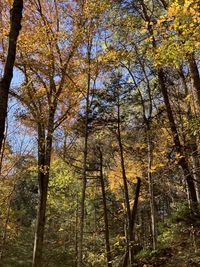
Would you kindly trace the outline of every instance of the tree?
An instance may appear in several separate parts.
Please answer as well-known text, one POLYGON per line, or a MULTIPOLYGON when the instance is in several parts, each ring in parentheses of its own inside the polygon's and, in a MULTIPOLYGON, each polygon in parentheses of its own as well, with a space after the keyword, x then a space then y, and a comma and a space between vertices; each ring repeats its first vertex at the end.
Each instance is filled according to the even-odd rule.
MULTIPOLYGON (((32 16, 33 21, 37 17, 35 21, 35 27, 28 22, 24 27, 19 44, 21 57, 17 61, 17 66, 23 74, 25 79, 18 93, 13 90, 12 95, 22 102, 26 109, 24 117, 32 120, 33 125, 29 125, 37 132, 38 148, 38 172, 39 194, 39 200, 33 259, 33 266, 42 266, 42 256, 45 225, 45 218, 47 201, 49 177, 54 131, 59 127, 62 122, 68 118, 69 113, 78 102, 79 98, 73 99, 72 95, 76 94, 73 90, 75 86, 72 79, 70 78, 71 74, 69 71, 72 66, 72 59, 77 51, 81 38, 82 23, 81 18, 82 14, 77 12, 71 25, 73 29, 73 33, 70 38, 68 46, 61 46, 62 42, 66 42, 61 34, 67 34, 70 29, 63 29, 61 33, 57 24, 62 25, 65 21, 58 21, 56 11, 52 11, 46 3, 41 0, 34 4, 30 3, 29 10, 26 10, 26 16, 32 16), (52 24, 50 21, 52 16, 57 19, 52 24), (48 53, 46 53, 46 47, 48 47, 48 53), (65 103, 65 109, 63 109, 63 103, 65 103), (42 61, 38 64, 38 60, 42 61), (30 10, 33 12, 30 15, 30 10), (62 51, 60 46, 63 47, 62 51)), ((52 3, 52 9, 54 4, 52 3)))
MULTIPOLYGON (((157 71, 159 85, 164 101, 169 121, 169 124, 171 129, 172 135, 176 149, 177 152, 180 156, 179 164, 181 167, 185 176, 187 183, 191 201, 195 204, 197 201, 196 191, 195 188, 194 181, 189 168, 189 165, 185 156, 184 157, 184 152, 181 144, 179 135, 177 129, 173 113, 170 102, 167 88, 166 84, 165 71, 163 67, 159 65, 156 69, 157 71)), ((148 8, 144 1, 140 1, 132 6, 136 9, 139 13, 142 12, 142 18, 146 24, 147 25, 146 30, 151 41, 151 47, 153 48, 153 52, 157 47, 157 43, 154 35, 153 26, 152 28, 153 22, 151 16, 150 16, 148 8)))
POLYGON ((10 27, 9 40, 7 56, 5 65, 4 70, 3 76, 0 81, 0 153, 2 149, 3 138, 4 140, 5 123, 7 115, 8 99, 9 92, 10 86, 13 76, 13 71, 15 60, 16 55, 17 41, 21 27, 22 14, 23 8, 23 0, 14 0, 12 9, 11 10, 10 27))
MULTIPOLYGON (((9 91, 12 96, 10 100, 6 134, 4 139, 1 159, 0 208, 1 266, 11 266, 25 265, 59 267, 64 265, 76 267, 91 266, 106 267, 156 265, 154 266, 199 265, 199 249, 200 239, 198 234, 200 213, 198 205, 199 197, 199 110, 199 30, 198 1, 190 0, 169 2, 164 0, 125 0, 115 1, 105 0, 101 2, 80 0, 65 1, 61 0, 37 0, 25 2, 23 26, 17 41, 18 46, 15 63, 18 85, 13 85, 9 91), (34 235, 35 239, 33 260, 31 257, 34 235)), ((0 60, 5 60, 5 37, 8 33, 7 28, 0 30, 2 45, 0 60)), ((9 26, 6 14, 9 5, 4 5, 0 11, 3 15, 0 24, 9 26)))

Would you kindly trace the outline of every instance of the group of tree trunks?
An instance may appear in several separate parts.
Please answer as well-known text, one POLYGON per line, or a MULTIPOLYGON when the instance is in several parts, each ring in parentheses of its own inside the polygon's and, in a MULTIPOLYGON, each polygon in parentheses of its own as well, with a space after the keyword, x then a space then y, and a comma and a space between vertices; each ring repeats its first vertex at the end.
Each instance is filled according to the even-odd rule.
MULTIPOLYGON (((38 121, 38 169, 39 201, 35 237, 33 259, 33 267, 41 267, 45 225, 45 218, 47 202, 49 175, 51 163, 52 146, 55 120, 54 118, 56 112, 58 95, 54 96, 53 92, 49 103, 47 131, 42 121, 38 121)), ((14 0, 11 12, 9 43, 6 61, 3 76, 0 82, 0 151, 2 150, 7 112, 9 91, 13 75, 13 70, 15 61, 17 41, 21 27, 23 4, 23 0, 14 0)), ((126 249, 121 265, 125 267, 134 263, 134 225, 136 218, 137 209, 141 183, 141 179, 137 177, 137 183, 133 207, 131 209, 126 171, 123 144, 121 136, 121 120, 120 99, 118 95, 117 115, 117 139, 120 153, 121 170, 123 182, 126 211, 127 236, 126 249)), ((170 101, 167 86, 164 67, 157 67, 157 74, 159 87, 162 94, 174 144, 176 151, 179 155, 179 164, 183 171, 188 188, 190 201, 195 206, 198 200, 198 189, 196 185, 181 143, 170 101)), ((86 113, 84 139, 85 137, 84 151, 82 197, 80 211, 80 218, 79 241, 77 263, 78 267, 83 267, 83 243, 85 210, 85 201, 87 185, 88 130, 89 111, 90 107, 91 63, 91 52, 92 46, 89 40, 87 53, 88 61, 88 73, 86 105, 86 113)), ((153 187, 153 183, 151 173, 152 159, 151 118, 151 111, 148 118, 144 113, 144 121, 146 125, 146 132, 148 143, 148 177, 150 197, 151 218, 153 241, 153 248, 156 249, 156 242, 153 187)), ((102 198, 104 213, 105 235, 105 242, 107 261, 107 266, 112 267, 112 255, 109 240, 109 225, 107 211, 105 184, 103 172, 103 155, 100 147, 98 148, 100 172, 100 179, 102 194, 102 198)), ((199 111, 200 109, 200 79, 197 65, 193 54, 190 54, 188 60, 189 68, 193 86, 196 97, 196 104, 199 111)), ((140 1, 144 20, 149 24, 148 28, 149 34, 152 38, 152 45, 155 49, 157 46, 152 28, 152 21, 148 14, 147 8, 143 0, 140 1)), ((56 86, 52 78, 51 87, 56 86)), ((166 2, 162 1, 164 7, 167 8, 166 2)), ((152 105, 150 97, 149 102, 152 105)), ((183 80, 184 82, 184 75, 182 75, 183 80)), ((52 88, 51 93, 55 89, 52 88)))

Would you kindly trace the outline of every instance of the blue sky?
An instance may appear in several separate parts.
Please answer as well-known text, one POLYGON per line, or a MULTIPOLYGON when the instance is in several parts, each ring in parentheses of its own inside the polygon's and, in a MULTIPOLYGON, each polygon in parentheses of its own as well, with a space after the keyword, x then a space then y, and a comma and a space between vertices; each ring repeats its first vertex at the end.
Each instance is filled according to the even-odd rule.
MULTIPOLYGON (((36 138, 32 135, 27 127, 22 125, 16 120, 16 116, 18 112, 20 112, 23 108, 23 106, 17 101, 12 97, 9 98, 8 115, 8 136, 7 136, 9 143, 11 146, 14 152, 16 152, 22 154, 30 153, 30 151, 34 151, 36 146, 36 138)), ((15 69, 13 75, 12 83, 11 84, 11 88, 14 87, 17 89, 19 87, 23 80, 23 76, 21 72, 20 71, 15 69)))

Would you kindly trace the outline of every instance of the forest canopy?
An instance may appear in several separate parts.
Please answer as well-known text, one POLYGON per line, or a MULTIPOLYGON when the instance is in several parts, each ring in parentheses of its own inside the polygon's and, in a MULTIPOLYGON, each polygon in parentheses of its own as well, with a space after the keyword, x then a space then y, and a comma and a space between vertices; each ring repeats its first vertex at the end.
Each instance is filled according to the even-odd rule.
POLYGON ((198 0, 69 0, 6 0, 0 2, 0 219, 0 267, 123 267, 178 266, 183 267, 200 266, 200 205, 200 63, 200 4, 198 0))

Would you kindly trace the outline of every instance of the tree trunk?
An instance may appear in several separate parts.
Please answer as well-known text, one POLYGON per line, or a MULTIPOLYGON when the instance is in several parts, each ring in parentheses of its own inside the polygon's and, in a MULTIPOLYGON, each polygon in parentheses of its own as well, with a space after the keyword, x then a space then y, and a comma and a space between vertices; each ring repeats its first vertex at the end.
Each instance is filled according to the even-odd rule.
POLYGON ((39 194, 39 198, 37 218, 35 237, 33 256, 33 260, 32 267, 42 267, 43 265, 42 261, 43 247, 44 236, 45 228, 47 199, 48 193, 49 174, 51 162, 52 141, 53 131, 54 112, 50 113, 49 117, 48 130, 47 136, 45 139, 45 128, 38 124, 38 172, 39 194))
POLYGON ((11 82, 13 75, 13 71, 16 54, 16 48, 18 36, 21 28, 21 24, 23 7, 23 0, 14 0, 12 9, 11 10, 11 20, 10 22, 11 24, 9 36, 9 44, 6 62, 3 76, 0 82, 0 152, 1 152, 3 140, 4 139, 5 123, 7 115, 8 97, 11 82))
POLYGON ((132 211, 131 217, 132 221, 132 228, 131 230, 133 235, 134 227, 136 219, 137 212, 138 206, 139 197, 141 185, 141 180, 138 176, 137 178, 137 183, 135 193, 135 197, 133 206, 132 211))
MULTIPOLYGON (((185 179, 186 180, 189 192, 190 198, 193 203, 197 203, 197 197, 193 177, 190 171, 188 162, 187 161, 184 155, 181 143, 179 137, 177 129, 174 118, 173 113, 169 99, 168 93, 166 85, 164 71, 161 67, 157 69, 158 75, 158 80, 160 87, 161 92, 163 96, 167 114, 174 143, 176 151, 180 158, 179 163, 183 171, 185 179)), ((155 40, 153 31, 151 23, 151 19, 148 14, 146 6, 143 0, 140 1, 144 16, 146 22, 148 22, 148 28, 147 28, 149 33, 152 38, 152 44, 154 48, 157 48, 156 40, 155 40)))
MULTIPOLYGON (((126 209, 127 228, 127 246, 128 252, 131 248, 130 247, 131 242, 133 241, 132 239, 132 235, 131 228, 132 230, 131 217, 131 212, 129 198, 128 185, 127 181, 125 165, 124 156, 124 151, 121 136, 121 119, 120 108, 119 97, 118 95, 117 114, 117 135, 120 153, 120 157, 121 165, 122 176, 124 188, 124 194, 126 209)), ((131 253, 129 253, 130 264, 132 264, 131 253)), ((124 267, 126 266, 125 264, 124 267)))
POLYGON ((153 157, 152 152, 153 154, 152 148, 152 144, 150 128, 150 122, 147 122, 147 135, 148 153, 148 182, 149 186, 150 202, 151 221, 152 238, 153 248, 154 251, 156 248, 156 230, 155 213, 154 196, 153 184, 152 171, 151 172, 153 161, 153 157))
POLYGON ((100 158, 100 178, 102 194, 103 203, 104 215, 105 234, 105 243, 106 247, 107 265, 108 267, 112 267, 112 257, 110 248, 109 231, 109 226, 108 219, 107 208, 106 195, 104 179, 103 174, 103 158, 101 150, 99 148, 100 158))
POLYGON ((91 48, 91 44, 88 44, 88 49, 87 53, 88 59, 88 69, 87 86, 86 105, 86 109, 85 128, 85 132, 84 149, 83 170, 82 191, 80 209, 80 226, 79 239, 78 254, 77 267, 82 267, 83 265, 83 239, 84 229, 85 209, 85 200, 86 196, 87 180, 87 166, 88 146, 88 121, 90 106, 90 92, 91 72, 91 48))
POLYGON ((194 91, 195 97, 196 106, 198 113, 199 116, 200 114, 200 78, 198 68, 193 54, 192 54, 189 59, 188 62, 189 60, 189 68, 191 76, 192 83, 194 91))
POLYGON ((196 143, 194 143, 190 145, 191 149, 192 163, 193 170, 193 174, 195 182, 196 191, 198 203, 200 203, 200 194, 199 196, 200 192, 200 164, 198 156, 198 149, 196 143))
MULTIPOLYGON (((195 184, 197 197, 198 202, 200 202, 200 195, 199 197, 200 189, 200 164, 198 156, 198 138, 191 133, 190 128, 188 123, 188 127, 189 137, 188 135, 189 142, 186 144, 184 145, 189 146, 189 152, 192 158, 192 163, 193 175, 195 180, 195 184)), ((182 69, 180 69, 179 73, 184 91, 185 95, 188 96, 189 94, 189 92, 187 84, 185 78, 184 73, 182 69)), ((187 109, 187 119, 189 123, 193 116, 191 107, 191 103, 189 103, 187 109)))
POLYGON ((80 225, 79 238, 78 255, 77 265, 78 267, 82 267, 83 265, 83 236, 84 228, 85 210, 85 205, 86 189, 87 185, 86 174, 83 175, 82 193, 81 197, 80 212, 80 225))
MULTIPOLYGON (((193 91, 194 91, 196 108, 197 112, 197 116, 199 116, 200 114, 200 78, 198 69, 193 53, 189 59, 189 67, 191 76, 193 91)), ((193 144, 191 144, 192 159, 192 163, 194 171, 194 179, 197 181, 195 182, 196 188, 198 202, 200 202, 200 196, 199 198, 200 188, 200 165, 198 157, 198 142, 199 136, 197 137, 192 136, 191 140, 192 139, 194 140, 193 144)))
POLYGON ((7 123, 4 136, 1 149, 0 152, 0 178, 2 174, 2 171, 4 157, 4 153, 6 149, 6 141, 7 137, 8 123, 7 123))
POLYGON ((77 267, 78 251, 78 222, 79 208, 78 203, 79 205, 78 194, 77 197, 76 210, 75 217, 76 215, 75 226, 75 267, 77 267))
POLYGON ((161 91, 163 96, 166 109, 169 121, 173 139, 175 146, 176 151, 179 155, 179 164, 183 170, 184 176, 186 180, 189 192, 190 198, 193 203, 197 203, 197 197, 193 177, 190 171, 188 163, 185 157, 183 152, 182 145, 181 145, 178 133, 174 119, 172 110, 167 90, 165 83, 164 73, 162 68, 161 67, 158 71, 158 78, 161 91))
MULTIPOLYGON (((135 197, 133 206, 131 214, 131 236, 132 242, 134 239, 134 227, 136 219, 138 204, 140 191, 141 185, 141 180, 138 176, 137 178, 137 184, 135 192, 135 197)), ((122 266, 124 267, 128 266, 128 262, 129 254, 130 252, 132 260, 133 262, 134 250, 131 246, 131 252, 128 248, 125 254, 122 266)))
POLYGON ((37 222, 36 229, 34 246, 33 263, 33 267, 43 267, 42 263, 43 243, 44 239, 45 223, 46 206, 47 202, 48 184, 48 175, 46 175, 42 172, 40 171, 38 176, 39 184, 39 204, 37 216, 37 222))

